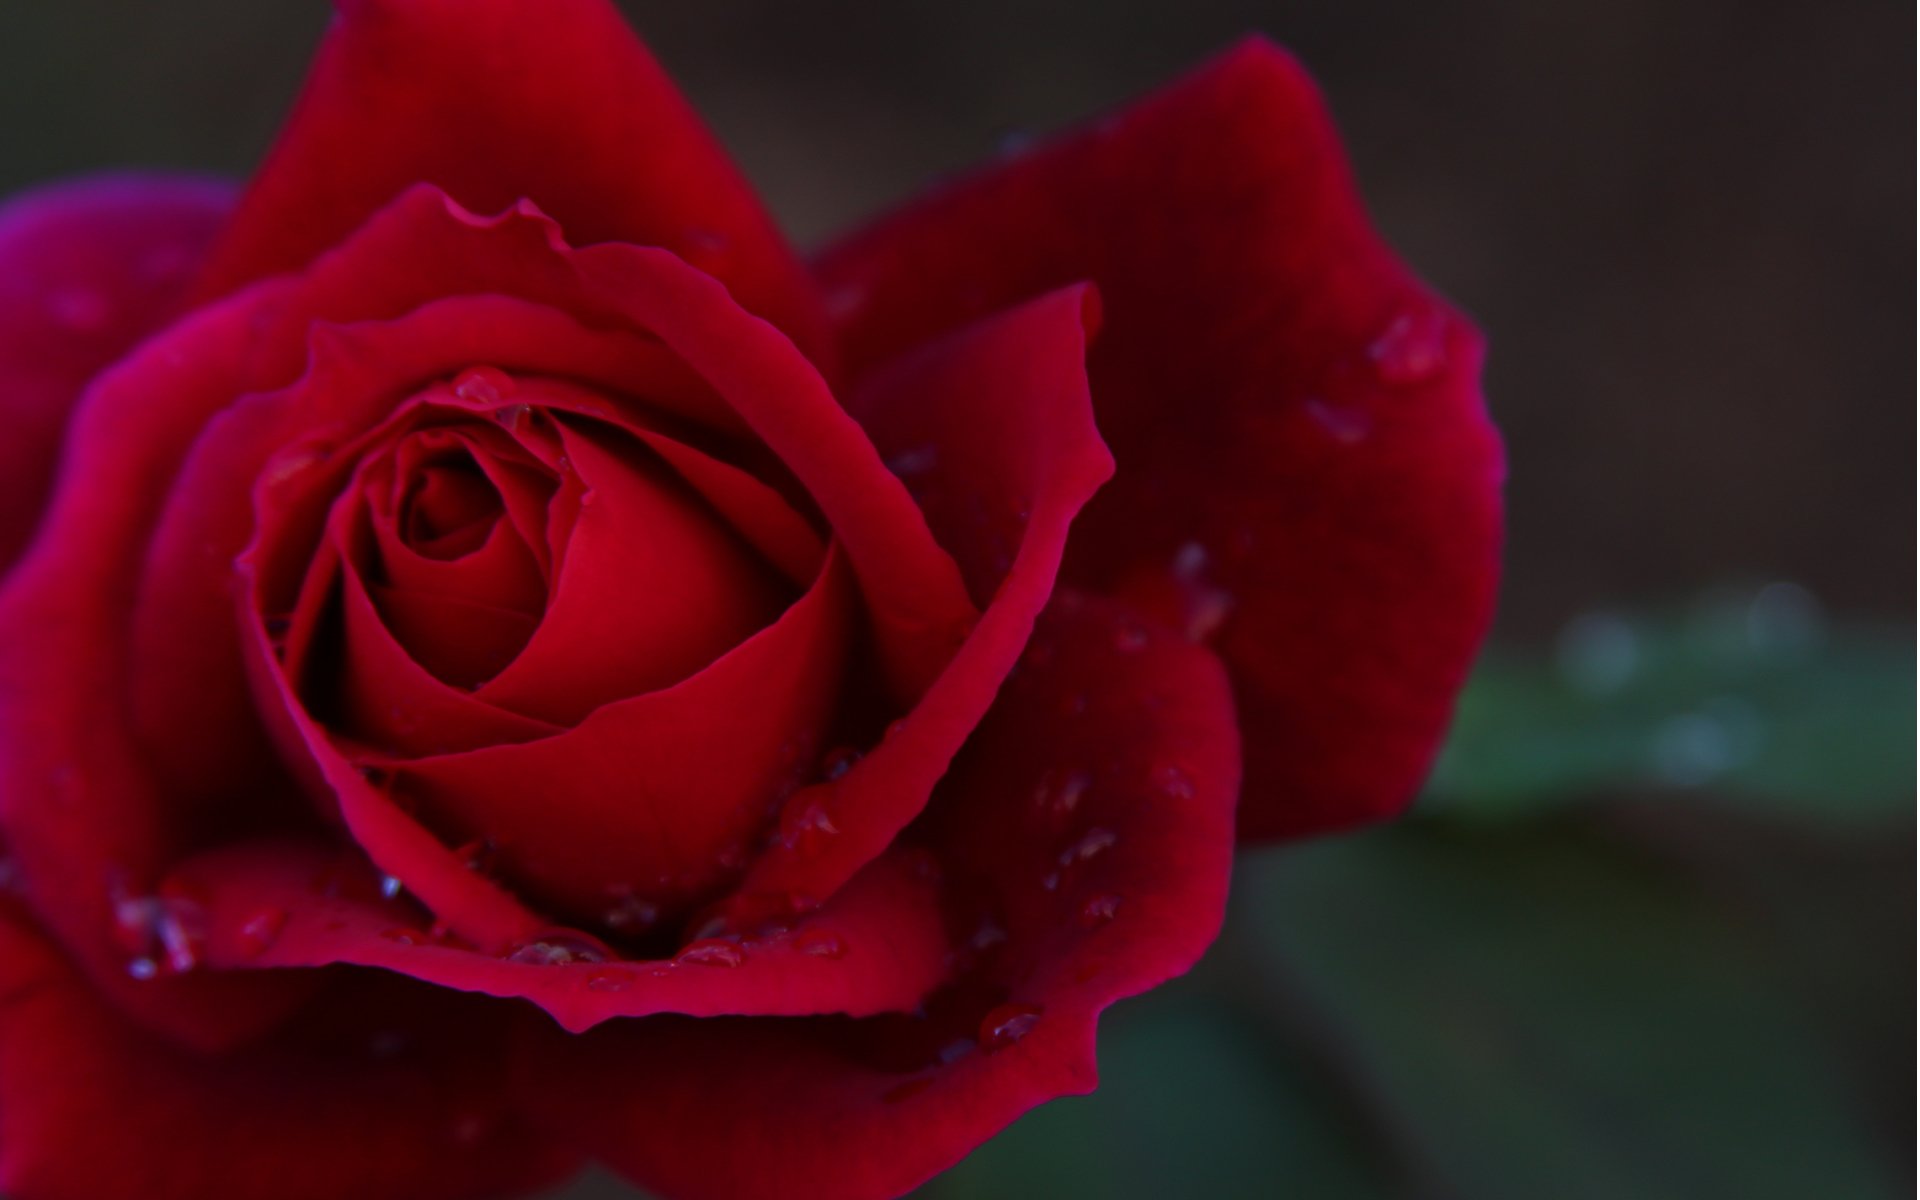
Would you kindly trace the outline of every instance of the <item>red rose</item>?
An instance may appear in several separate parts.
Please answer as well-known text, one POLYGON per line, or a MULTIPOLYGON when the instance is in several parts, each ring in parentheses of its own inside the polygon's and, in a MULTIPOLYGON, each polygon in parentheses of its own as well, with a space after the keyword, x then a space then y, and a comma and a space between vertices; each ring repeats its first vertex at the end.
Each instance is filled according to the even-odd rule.
POLYGON ((16 1199, 469 1197, 540 1186, 590 1155, 668 1196, 886 1196, 917 1186, 1039 1101, 1093 1087, 1095 1020, 1108 1004, 1184 971, 1217 931, 1236 820, 1253 837, 1297 836, 1391 814, 1417 787, 1489 611, 1498 534, 1499 449, 1476 392, 1481 344, 1369 231, 1320 101, 1289 58, 1256 40, 1121 115, 941 189, 802 263, 612 8, 598 0, 353 0, 342 11, 278 148, 236 204, 218 186, 139 177, 71 184, 14 201, 0 224, 0 395, 8 416, 0 555, 30 542, 0 594, 0 822, 11 858, 0 913, 0 1187, 16 1199))

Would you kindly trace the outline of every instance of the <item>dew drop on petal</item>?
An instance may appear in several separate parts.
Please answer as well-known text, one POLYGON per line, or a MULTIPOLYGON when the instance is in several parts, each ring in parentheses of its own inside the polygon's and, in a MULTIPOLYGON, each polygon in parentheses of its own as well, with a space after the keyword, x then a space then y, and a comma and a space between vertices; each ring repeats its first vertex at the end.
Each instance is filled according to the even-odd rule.
POLYGON ((829 751, 822 762, 822 775, 825 780, 832 781, 843 777, 864 756, 858 748, 842 746, 829 751))
POLYGON ((831 959, 840 959, 846 954, 846 945, 843 938, 834 931, 822 929, 811 929, 800 932, 794 939, 794 947, 802 953, 810 956, 831 959))
POLYGON ((1019 1041, 1031 1032, 1041 1019, 1042 1009, 1037 1006, 1021 1004, 1004 1004, 986 1013, 980 1025, 979 1044, 989 1052, 999 1051, 1019 1041))
POLYGON ((741 966, 745 960, 745 953, 739 945, 728 941, 716 939, 704 939, 693 942, 678 953, 674 961, 679 964, 723 968, 735 968, 741 966))
POLYGON ((784 848, 804 854, 816 854, 827 839, 839 832, 830 815, 818 799, 809 799, 788 813, 782 824, 781 841, 784 848))
POLYGON ((1085 862, 1108 850, 1118 842, 1118 835, 1112 831, 1101 827, 1090 829, 1077 840, 1061 851, 1058 861, 1062 868, 1085 862))
POLYGON ((587 977, 586 986, 589 991, 604 993, 615 993, 627 990, 638 978, 632 971, 615 968, 608 968, 594 972, 587 977))
POLYGON ((283 931, 289 919, 289 914, 283 909, 270 907, 258 910, 243 921, 237 933, 238 948, 244 957, 257 958, 271 948, 283 931))
POLYGON ((649 932, 658 924, 661 917, 661 910, 659 905, 638 896, 629 891, 622 891, 614 896, 613 902, 602 915, 602 921, 608 928, 625 935, 640 935, 649 932))
POLYGON ((1190 541, 1183 544, 1176 553, 1171 568, 1171 575, 1181 610, 1181 624, 1189 640, 1204 643, 1217 634, 1233 611, 1236 601, 1232 593, 1213 582, 1212 557, 1200 542, 1190 541))
POLYGON ((550 966, 605 962, 613 956, 609 948, 591 936, 576 930, 554 929, 545 931, 514 949, 506 957, 509 962, 531 965, 550 966))
POLYGON ((1052 817, 1063 818, 1075 811, 1092 783, 1092 776, 1084 770, 1056 771, 1047 772, 1036 787, 1033 798, 1036 807, 1052 817))
POLYGON ((480 366, 466 370, 456 377, 453 384, 453 393, 461 399, 482 406, 496 405, 515 391, 514 381, 505 372, 491 366, 480 366))
POLYGON ((1079 916, 1082 925, 1091 928, 1111 922, 1116 916, 1122 904, 1122 897, 1112 894, 1102 894, 1089 898, 1082 906, 1079 916))
POLYGON ((382 875, 380 882, 380 893, 383 899, 392 900, 398 898, 402 892, 404 887, 403 883, 398 877, 391 875, 382 875))
POLYGON ((1402 313, 1393 318, 1368 347, 1367 358, 1382 381, 1396 385, 1418 384, 1434 376, 1446 364, 1446 318, 1440 311, 1430 309, 1402 313))

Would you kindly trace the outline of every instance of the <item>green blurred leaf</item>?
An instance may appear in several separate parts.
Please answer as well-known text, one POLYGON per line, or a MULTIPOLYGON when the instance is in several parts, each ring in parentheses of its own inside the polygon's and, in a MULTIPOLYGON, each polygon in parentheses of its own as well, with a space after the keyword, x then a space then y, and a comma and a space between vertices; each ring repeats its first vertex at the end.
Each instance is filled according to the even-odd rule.
POLYGON ((1719 596, 1678 617, 1636 620, 1596 612, 1569 624, 1552 659, 1490 651, 1462 697, 1452 734, 1430 785, 1424 812, 1467 818, 1508 818, 1640 787, 1735 800, 1745 809, 1826 825, 1872 825, 1912 819, 1915 790, 1915 655, 1912 631, 1828 630, 1813 600, 1794 585, 1774 584, 1749 597, 1719 596))
POLYGON ((1667 870, 1585 825, 1558 822, 1506 827, 1415 826, 1246 860, 1232 936, 1265 967, 1276 1000, 1318 1013, 1319 1040, 1336 1046, 1406 1156, 1432 1181, 1422 1192, 1484 1200, 1715 1200, 1851 1200, 1896 1194, 1826 1043, 1736 919, 1667 870))

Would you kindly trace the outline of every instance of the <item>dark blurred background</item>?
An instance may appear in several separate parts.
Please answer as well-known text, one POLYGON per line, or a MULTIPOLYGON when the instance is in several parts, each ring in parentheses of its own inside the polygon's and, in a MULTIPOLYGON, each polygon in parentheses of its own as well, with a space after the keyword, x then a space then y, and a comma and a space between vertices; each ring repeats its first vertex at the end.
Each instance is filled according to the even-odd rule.
MULTIPOLYGON (((1101 1097, 1051 1106, 936 1186, 941 1195, 1870 1196, 1912 1193, 1914 421, 1914 8, 1884 1, 1426 0, 881 3, 624 4, 804 246, 1022 134, 1043 132, 1126 99, 1256 29, 1300 53, 1327 89, 1377 219, 1404 254, 1491 333, 1490 403, 1510 442, 1510 557, 1498 636, 1423 816, 1395 830, 1246 860, 1230 935, 1193 981, 1115 1013, 1101 1097)), ((71 172, 130 163, 245 171, 279 119, 326 14, 319 0, 8 0, 0 6, 0 191, 71 172)))

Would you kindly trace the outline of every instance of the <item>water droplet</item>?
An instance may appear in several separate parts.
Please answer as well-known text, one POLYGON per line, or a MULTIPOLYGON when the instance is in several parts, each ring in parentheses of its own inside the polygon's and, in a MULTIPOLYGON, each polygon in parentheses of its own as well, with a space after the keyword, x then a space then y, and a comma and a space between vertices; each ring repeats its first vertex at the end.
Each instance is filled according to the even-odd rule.
MULTIPOLYGON (((479 366, 464 371, 454 379, 453 388, 455 396, 476 405, 489 407, 497 405, 506 397, 514 393, 516 386, 512 377, 499 369, 489 366, 479 366)), ((525 405, 515 406, 525 410, 525 405)))
POLYGON ((240 952, 247 958, 257 958, 271 948, 284 929, 290 916, 283 908, 262 908, 243 921, 238 931, 237 939, 240 952))
POLYGON ((206 910, 195 900, 183 895, 133 896, 121 895, 112 900, 116 940, 130 956, 129 971, 135 978, 147 979, 159 974, 182 974, 197 968, 203 957, 207 934, 206 910))
POLYGON ((1445 315, 1434 308, 1397 314, 1368 347, 1367 356, 1379 377, 1388 384, 1407 385, 1420 383, 1432 377, 1445 365, 1447 325, 1445 315))
POLYGON ((784 848, 806 855, 817 853, 828 839, 839 832, 829 813, 818 798, 806 798, 796 807, 790 807, 782 823, 781 841, 784 848))
POLYGON ((404 888, 404 884, 398 877, 391 875, 382 875, 380 882, 380 893, 383 899, 392 900, 397 899, 401 894, 404 888))
POLYGON ((1180 611, 1181 626, 1189 640, 1204 643, 1216 635, 1225 624, 1235 606, 1235 596, 1213 580, 1213 558, 1200 542, 1190 541, 1183 544, 1175 554, 1170 573, 1180 611))
POLYGON ((983 920, 968 940, 968 947, 977 954, 982 954, 1006 942, 1009 936, 1006 930, 990 918, 983 920))
POLYGON ((76 285, 55 290, 48 298, 48 312, 56 322, 70 330, 83 333, 97 333, 105 329, 112 319, 111 303, 105 293, 76 285))
POLYGON ((517 433, 525 430, 531 421, 531 407, 523 402, 503 405, 495 409, 493 415, 495 421, 507 429, 517 433))
POLYGON ((1304 401, 1303 409, 1328 436, 1338 444, 1351 446, 1364 442, 1373 430, 1372 416, 1363 409, 1353 405, 1335 404, 1317 396, 1304 401))
POLYGON ((843 938, 834 931, 822 929, 807 929, 796 935, 793 946, 802 953, 816 957, 831 959, 841 959, 846 954, 846 945, 843 938))
POLYGON ((583 932, 567 929, 553 929, 545 931, 519 946, 506 956, 508 962, 530 965, 547 966, 605 962, 614 956, 607 946, 583 932))
POLYGON ((1112 894, 1102 894, 1089 898, 1083 905, 1080 911, 1080 921, 1082 925, 1090 928, 1106 924, 1114 919, 1122 903, 1122 897, 1112 894))
POLYGON ((381 931, 379 936, 385 940, 404 946, 417 946, 427 944, 429 939, 425 931, 409 927, 391 927, 381 931))
POLYGON ((1057 860, 1062 867, 1068 867, 1088 861, 1114 846, 1119 840, 1117 833, 1104 828, 1096 827, 1090 829, 1077 840, 1062 851, 1057 860))
POLYGON ((988 1012, 980 1024, 979 1045, 989 1052, 1002 1050, 1027 1036, 1039 1022, 1043 1010, 1038 1006, 1019 1004, 1004 1004, 988 1012))
POLYGON ((453 852, 466 869, 484 874, 493 871, 498 854, 498 845, 490 839, 481 839, 462 844, 453 852))
POLYGON ((649 932, 658 925, 661 915, 661 909, 659 905, 635 895, 630 890, 622 889, 615 893, 614 901, 603 914, 602 921, 608 928, 625 935, 640 935, 649 932))
POLYGON ((864 756, 858 748, 843 746, 829 751, 822 762, 822 777, 828 781, 837 780, 846 774, 864 756))
POLYGON ((745 954, 740 946, 732 942, 716 939, 703 939, 694 942, 680 951, 675 958, 676 963, 697 966, 725 968, 738 968, 745 960, 745 954))
POLYGON ((1640 638, 1634 627, 1617 615, 1603 612, 1590 612, 1575 618, 1563 628, 1556 641, 1555 661, 1560 674, 1570 687, 1587 695, 1600 696, 1616 693, 1630 682, 1638 668, 1640 657, 1640 638))
POLYGON ((1045 813, 1056 818, 1064 818, 1074 812, 1092 783, 1092 776, 1084 770, 1048 771, 1034 791, 1034 803, 1045 813))
POLYGON ((615 968, 608 968, 594 972, 587 977, 586 986, 589 991, 605 993, 615 993, 624 991, 636 981, 637 977, 632 971, 615 968))

